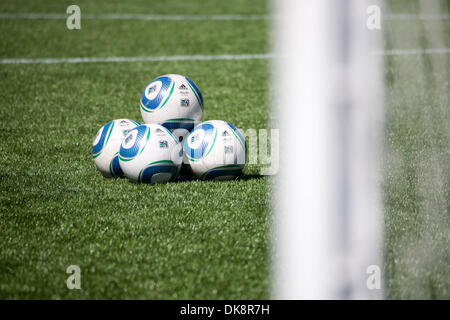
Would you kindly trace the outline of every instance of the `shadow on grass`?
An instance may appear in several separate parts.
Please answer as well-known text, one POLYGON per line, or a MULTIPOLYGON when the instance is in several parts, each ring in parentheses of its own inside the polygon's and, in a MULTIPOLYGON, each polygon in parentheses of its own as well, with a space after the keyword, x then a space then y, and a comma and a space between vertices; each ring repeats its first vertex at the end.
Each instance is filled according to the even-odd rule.
POLYGON ((253 174, 246 175, 244 174, 233 179, 227 180, 202 180, 195 177, 191 175, 181 175, 178 177, 173 181, 171 183, 185 182, 194 181, 201 181, 213 183, 227 182, 232 181, 244 181, 257 180, 262 179, 267 177, 269 176, 253 174))
POLYGON ((237 178, 237 180, 244 180, 242 181, 254 180, 266 178, 270 177, 266 175, 252 174, 248 174, 250 175, 243 175, 237 178))
MULTIPOLYGON (((265 175, 253 174, 247 174, 241 175, 233 179, 225 180, 202 180, 190 174, 184 173, 185 174, 181 174, 176 178, 172 181, 164 182, 167 183, 179 183, 195 181, 201 181, 211 183, 217 183, 235 181, 247 181, 258 180, 266 178, 268 179, 270 176, 265 175)), ((119 176, 121 177, 117 177, 117 179, 122 180, 128 180, 129 183, 134 184, 139 184, 128 179, 124 176, 119 176)), ((104 179, 110 180, 110 178, 106 178, 104 179)), ((145 184, 152 184, 150 183, 142 183, 145 184)))

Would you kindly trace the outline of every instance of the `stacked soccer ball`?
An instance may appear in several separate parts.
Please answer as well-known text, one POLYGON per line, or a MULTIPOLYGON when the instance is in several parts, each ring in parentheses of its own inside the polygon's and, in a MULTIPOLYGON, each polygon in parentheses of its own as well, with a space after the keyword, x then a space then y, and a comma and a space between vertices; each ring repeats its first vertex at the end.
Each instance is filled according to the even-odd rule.
POLYGON ((203 110, 203 97, 195 83, 186 77, 174 74, 159 76, 147 85, 142 95, 140 103, 141 114, 145 124, 129 119, 118 119, 109 122, 98 131, 93 143, 92 152, 94 161, 99 171, 106 177, 117 177, 126 176, 129 180, 139 183, 165 182, 175 180, 178 176, 181 167, 184 162, 196 177, 206 180, 219 180, 232 179, 242 174, 246 157, 246 142, 241 132, 231 124, 220 120, 212 120, 201 122, 203 110))

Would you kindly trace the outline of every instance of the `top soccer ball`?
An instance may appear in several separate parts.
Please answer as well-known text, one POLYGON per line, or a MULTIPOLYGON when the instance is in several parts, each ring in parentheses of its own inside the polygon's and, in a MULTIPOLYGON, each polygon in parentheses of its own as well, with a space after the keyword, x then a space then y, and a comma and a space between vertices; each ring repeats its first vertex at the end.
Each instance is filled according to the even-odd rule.
POLYGON ((182 142, 185 136, 193 129, 195 122, 201 120, 203 109, 203 98, 200 91, 193 81, 184 76, 175 74, 169 74, 158 77, 148 84, 141 97, 140 106, 142 116, 145 123, 161 124, 168 129, 182 142))

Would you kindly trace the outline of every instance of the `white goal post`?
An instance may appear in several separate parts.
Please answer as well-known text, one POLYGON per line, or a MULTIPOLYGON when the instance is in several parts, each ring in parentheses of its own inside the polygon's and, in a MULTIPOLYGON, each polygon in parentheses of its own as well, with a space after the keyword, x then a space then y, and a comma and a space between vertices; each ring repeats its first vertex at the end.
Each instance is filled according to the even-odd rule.
POLYGON ((382 30, 369 30, 366 24, 369 17, 369 6, 382 6, 378 1, 356 0, 273 0, 275 13, 273 39, 276 58, 273 65, 275 92, 273 99, 279 117, 280 139, 280 170, 276 179, 274 201, 275 222, 273 254, 274 271, 272 292, 275 299, 378 299, 383 297, 382 253, 383 245, 383 218, 380 191, 381 140, 383 113, 383 56, 373 53, 382 50, 382 30))

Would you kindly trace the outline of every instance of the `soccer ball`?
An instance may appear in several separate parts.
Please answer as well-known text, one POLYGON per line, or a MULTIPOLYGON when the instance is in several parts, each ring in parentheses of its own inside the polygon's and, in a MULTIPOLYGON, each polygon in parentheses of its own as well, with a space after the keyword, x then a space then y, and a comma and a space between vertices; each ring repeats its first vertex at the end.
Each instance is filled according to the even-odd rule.
POLYGON ((130 130, 124 138, 120 147, 119 156, 119 162, 125 176, 129 178, 132 182, 142 183, 159 182, 166 182, 174 179, 178 173, 182 163, 182 146, 174 135, 169 130, 162 126, 157 124, 144 124, 130 130))
POLYGON ((184 138, 192 129, 197 121, 201 121, 203 110, 203 98, 201 92, 193 81, 184 76, 176 74, 169 74, 158 77, 147 85, 142 95, 140 103, 140 108, 144 123, 153 123, 160 124, 168 129, 182 142, 184 138))
POLYGON ((98 131, 93 142, 92 151, 93 160, 98 170, 106 177, 119 177, 123 174, 119 164, 118 154, 123 137, 127 134, 129 130, 134 128, 140 125, 140 123, 136 121, 128 119, 118 119, 109 122, 98 131))
POLYGON ((229 123, 219 120, 211 120, 202 123, 195 127, 191 133, 186 138, 184 144, 184 161, 188 162, 193 173, 198 177, 204 180, 223 180, 232 179, 242 174, 242 171, 245 165, 246 155, 246 143, 243 135, 239 130, 229 123))

